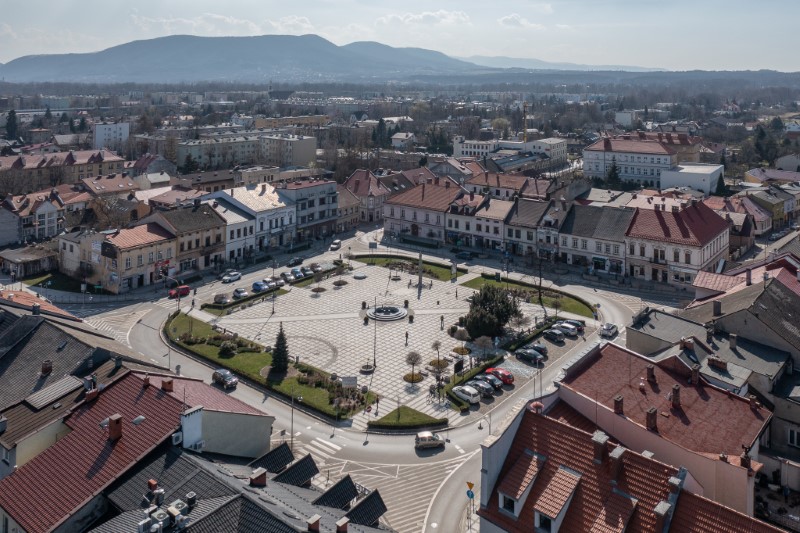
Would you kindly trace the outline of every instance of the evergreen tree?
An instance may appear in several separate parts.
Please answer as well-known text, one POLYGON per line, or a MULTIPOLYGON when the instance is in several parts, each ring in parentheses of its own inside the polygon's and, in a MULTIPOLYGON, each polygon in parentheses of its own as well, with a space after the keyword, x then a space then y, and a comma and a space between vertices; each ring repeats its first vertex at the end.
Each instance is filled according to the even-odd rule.
POLYGON ((608 188, 617 189, 621 186, 621 182, 619 174, 619 170, 617 166, 615 158, 613 158, 611 166, 607 174, 607 182, 608 188))
POLYGON ((78 128, 79 131, 84 132, 87 130, 87 126, 86 119, 85 117, 81 117, 78 128))
POLYGON ((62 123, 69 122, 69 119, 66 112, 62 112, 62 113, 59 119, 59 123, 62 123))
POLYGON ((272 369, 277 372, 286 372, 288 368, 289 356, 286 337, 281 322, 279 331, 276 338, 275 345, 272 352, 272 369))
POLYGON ((183 173, 187 174, 195 172, 199 169, 199 163, 192 158, 191 154, 187 154, 184 162, 183 173))
POLYGON ((18 138, 18 126, 16 113, 13 109, 7 114, 6 129, 6 138, 9 140, 13 140, 18 138))
POLYGON ((52 115, 50 107, 49 108, 49 104, 46 108, 46 113, 45 111, 44 119, 48 122, 52 120, 52 115))
POLYGON ((727 196, 727 188, 722 175, 720 175, 716 186, 715 194, 718 196, 727 196))

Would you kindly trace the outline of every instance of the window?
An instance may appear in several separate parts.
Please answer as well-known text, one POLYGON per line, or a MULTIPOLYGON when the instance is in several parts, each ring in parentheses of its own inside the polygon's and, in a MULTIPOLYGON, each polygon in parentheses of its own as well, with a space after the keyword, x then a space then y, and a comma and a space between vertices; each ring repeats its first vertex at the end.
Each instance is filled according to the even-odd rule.
MULTIPOLYGON (((5 447, 1 446, 0 447, 0 455, 2 459, 6 464, 10 464, 10 457, 9 452, 5 447)), ((3 533, 7 532, 7 523, 6 521, 7 519, 4 515, 4 520, 3 527, 4 525, 3 533)))
POLYGON ((673 251, 673 261, 675 262, 679 262, 680 260, 680 251, 676 249, 674 250, 673 251))
POLYGON ((465 222, 465 229, 466 231, 470 231, 470 222, 466 221, 468 222, 465 222))
POLYGON ((476 224, 476 230, 477 232, 481 232, 482 230, 482 225, 480 224, 476 224))
MULTIPOLYGON (((148 255, 148 264, 152 264, 154 261, 154 252, 149 252, 148 255)), ((183 246, 181 244, 181 250, 183 250, 183 246)))
POLYGON ((561 246, 566 247, 567 245, 567 238, 566 236, 562 236, 561 241, 561 246))
POLYGON ((515 500, 507 496, 503 495, 502 496, 502 508, 507 511, 514 513, 515 507, 515 500))
POLYGON ((142 255, 138 255, 137 258, 137 266, 142 266, 143 264, 143 257, 142 255))
POLYGON ((538 517, 538 527, 541 531, 548 532, 552 532, 552 522, 550 518, 540 513, 536 512, 536 516, 538 517))
POLYGON ((495 226, 493 229, 493 233, 496 235, 499 235, 499 228, 495 226))
POLYGON ((230 240, 233 240, 235 237, 235 233, 233 229, 231 229, 230 232, 230 240))
POLYGON ((394 217, 394 209, 392 206, 390 209, 390 216, 393 217, 394 217))
POLYGON ((516 231, 515 229, 515 238, 519 239, 520 237, 521 239, 521 230, 517 229, 516 231))
POLYGON ((598 242, 596 242, 595 252, 601 252, 602 250, 602 243, 598 242))
POLYGON ((111 265, 113 269, 117 269, 117 260, 112 258, 111 265))
POLYGON ((451 228, 453 227, 453 221, 452 219, 448 219, 448 227, 451 228))
POLYGON ((613 245, 613 254, 615 255, 619 255, 620 253, 620 245, 613 245))
POLYGON ((685 264, 691 264, 691 252, 689 251, 685 251, 684 254, 685 264))
MULTIPOLYGON (((241 228, 239 228, 236 230, 236 234, 237 238, 241 238, 242 234, 241 228)), ((199 244, 198 245, 199 247, 199 244)))
POLYGON ((640 250, 640 255, 641 257, 645 257, 646 253, 646 248, 644 244, 640 244, 639 248, 640 250))
POLYGON ((511 238, 513 237, 513 229, 511 228, 507 228, 507 235, 510 239, 511 238))
MULTIPOLYGON (((527 240, 530 241, 534 240, 534 234, 532 231, 528 231, 527 234, 527 240)), ((565 246, 565 241, 564 244, 565 246)))
POLYGON ((578 246, 578 239, 576 238, 572 238, 572 246, 573 248, 577 248, 578 246))
POLYGON ((429 213, 425 213, 425 223, 429 223, 429 213))
POLYGON ((131 264, 131 258, 129 257, 128 256, 125 260, 125 267, 126 269, 130 269, 132 265, 131 264))
POLYGON ((200 247, 200 240, 201 239, 197 238, 195 240, 195 247, 198 248, 200 247))
POLYGON ((160 250, 158 250, 157 253, 157 257, 159 261, 163 260, 163 252, 160 250))
POLYGON ((167 249, 166 257, 171 260, 172 256, 171 248, 167 248, 167 249))
POLYGON ((588 246, 588 242, 586 239, 582 239, 581 242, 581 249, 583 250, 587 250, 588 246))

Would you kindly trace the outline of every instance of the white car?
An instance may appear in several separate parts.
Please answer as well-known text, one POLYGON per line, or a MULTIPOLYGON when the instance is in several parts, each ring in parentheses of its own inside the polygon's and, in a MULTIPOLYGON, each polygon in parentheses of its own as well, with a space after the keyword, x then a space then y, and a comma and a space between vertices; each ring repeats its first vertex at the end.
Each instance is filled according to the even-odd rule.
POLYGON ((578 331, 576 327, 572 325, 565 322, 558 322, 553 327, 561 331, 566 335, 574 337, 578 336, 578 331))
POLYGON ((229 273, 222 278, 222 282, 225 283, 229 283, 240 280, 242 276, 241 272, 235 271, 234 271, 229 273))
POLYGON ((337 239, 338 240, 335 240, 331 243, 330 248, 331 251, 339 250, 341 247, 341 240, 337 239))
POLYGON ((601 326, 600 331, 600 336, 609 338, 614 337, 618 333, 618 329, 616 325, 612 323, 606 323, 601 326))
POLYGON ((233 291, 233 298, 236 299, 240 299, 249 296, 249 294, 247 290, 243 288, 238 288, 233 291))
POLYGON ((480 393, 474 388, 465 384, 464 386, 459 386, 453 387, 452 392, 459 398, 471 404, 475 404, 480 402, 480 393))

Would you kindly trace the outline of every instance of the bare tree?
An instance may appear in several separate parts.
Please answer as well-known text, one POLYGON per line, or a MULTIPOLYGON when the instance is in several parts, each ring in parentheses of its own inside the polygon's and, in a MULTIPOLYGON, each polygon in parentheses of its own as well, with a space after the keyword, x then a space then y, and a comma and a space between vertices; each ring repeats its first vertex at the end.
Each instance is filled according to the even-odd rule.
POLYGON ((555 311, 555 317, 557 320, 558 316, 558 312, 562 307, 562 303, 560 297, 556 297, 551 304, 552 307, 555 311))
POLYGON ((411 378, 412 383, 415 377, 415 373, 414 370, 416 366, 421 364, 422 360, 422 356, 418 352, 414 351, 410 351, 406 356, 406 363, 412 367, 411 378))
POLYGON ((462 350, 465 349, 465 343, 471 339, 470 335, 465 328, 459 328, 456 332, 454 336, 457 340, 462 341, 462 350))
POLYGON ((482 356, 485 360, 486 354, 487 349, 491 349, 493 346, 493 342, 491 338, 487 336, 482 336, 478 338, 474 342, 477 347, 482 348, 482 356))
POLYGON ((437 352, 437 370, 440 370, 441 365, 440 354, 441 342, 438 340, 436 340, 432 342, 431 349, 437 352))
POLYGON ((513 328, 518 330, 518 335, 521 335, 524 329, 530 325, 532 321, 530 317, 520 313, 521 314, 512 317, 509 322, 509 325, 513 328))

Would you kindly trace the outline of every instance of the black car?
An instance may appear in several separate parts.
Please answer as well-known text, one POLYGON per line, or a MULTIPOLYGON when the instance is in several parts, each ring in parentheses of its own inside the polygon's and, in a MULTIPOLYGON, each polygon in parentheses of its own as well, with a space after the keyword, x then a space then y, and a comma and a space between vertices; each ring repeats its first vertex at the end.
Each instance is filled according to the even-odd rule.
POLYGON ((543 336, 547 339, 556 342, 562 342, 566 339, 564 333, 559 330, 553 329, 548 329, 543 332, 543 336))
POLYGON ((477 390, 483 397, 493 397, 493 388, 488 382, 481 380, 476 379, 472 379, 465 384, 470 386, 477 390))
POLYGON ((524 346, 524 348, 531 349, 536 351, 545 356, 549 355, 548 354, 548 349, 546 345, 540 342, 534 342, 524 346))
POLYGON ((457 258, 465 260, 470 260, 474 258, 474 254, 473 252, 465 251, 461 251, 456 254, 457 258))
POLYGON ((303 263, 303 259, 300 257, 293 257, 287 262, 287 266, 291 267, 300 265, 303 263))
POLYGON ((525 348, 515 350, 515 354, 519 360, 520 359, 527 361, 536 365, 543 364, 544 360, 544 356, 536 350, 525 348))
POLYGON ((503 386, 503 382, 498 378, 490 374, 478 374, 472 379, 483 381, 489 384, 496 389, 501 389, 503 386))
POLYGON ((232 388, 236 388, 238 384, 238 378, 232 374, 229 370, 220 368, 214 371, 212 375, 212 382, 221 386, 226 389, 232 388))

